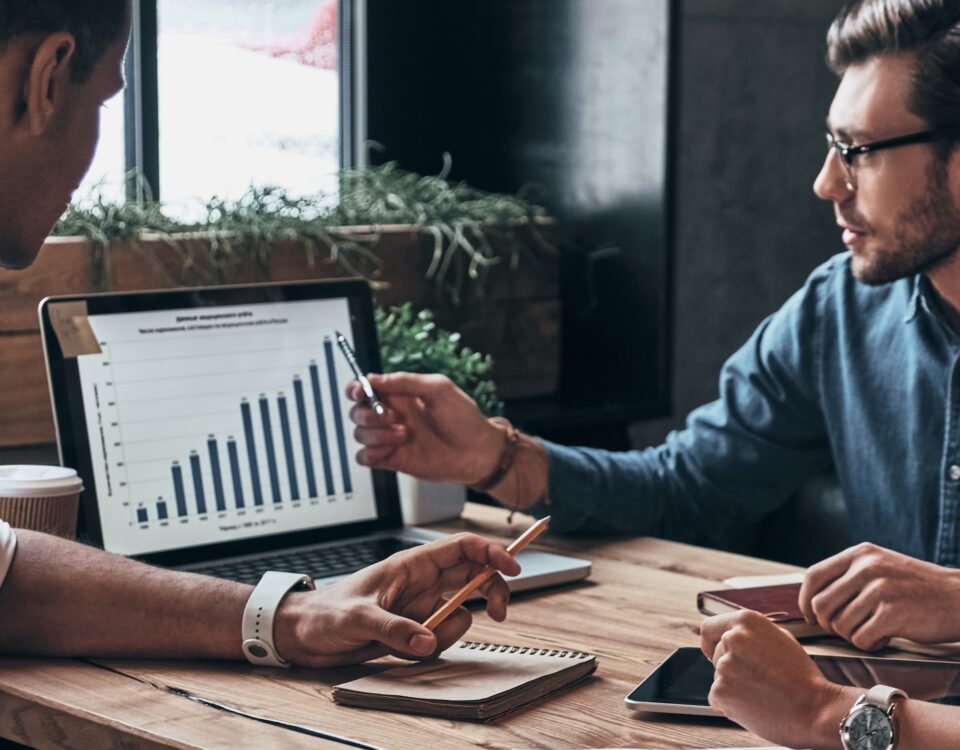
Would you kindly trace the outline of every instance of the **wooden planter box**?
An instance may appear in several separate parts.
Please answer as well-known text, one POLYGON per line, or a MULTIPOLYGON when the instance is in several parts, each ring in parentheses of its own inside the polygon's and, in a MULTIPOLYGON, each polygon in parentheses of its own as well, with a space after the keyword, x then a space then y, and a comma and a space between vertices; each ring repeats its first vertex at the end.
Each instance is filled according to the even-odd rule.
MULTIPOLYGON (((311 249, 296 241, 272 246, 263 263, 249 262, 227 268, 224 276, 211 263, 209 242, 198 238, 178 237, 177 248, 160 238, 111 245, 101 258, 90 243, 80 238, 50 238, 31 267, 21 271, 0 270, 0 333, 5 351, 0 363, 0 446, 50 444, 55 438, 39 331, 37 305, 45 296, 103 291, 127 291, 231 283, 317 279, 349 276, 348 270, 330 260, 328 249, 311 249)), ((408 302, 435 310, 439 325, 461 331, 465 345, 495 356, 495 376, 502 399, 555 394, 558 385, 560 316, 558 258, 543 253, 512 271, 493 270, 482 302, 472 301, 459 308, 439 307, 435 284, 425 277, 434 253, 434 236, 410 227, 387 227, 379 229, 375 252, 382 262, 374 295, 381 306, 408 302)))

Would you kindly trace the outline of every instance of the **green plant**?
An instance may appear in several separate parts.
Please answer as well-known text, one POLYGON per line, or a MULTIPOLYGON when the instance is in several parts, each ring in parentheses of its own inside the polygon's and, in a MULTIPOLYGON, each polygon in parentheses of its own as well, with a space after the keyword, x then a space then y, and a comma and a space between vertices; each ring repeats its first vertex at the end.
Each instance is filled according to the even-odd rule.
POLYGON ((199 222, 181 222, 169 217, 159 202, 112 204, 97 191, 70 207, 54 229, 53 235, 88 237, 101 251, 111 243, 156 234, 182 255, 185 269, 199 275, 198 282, 221 283, 230 279, 230 269, 249 261, 265 266, 271 246, 279 241, 303 241, 312 263, 320 260, 323 253, 348 274, 363 276, 376 285, 390 282, 381 278, 381 261, 375 250, 383 227, 400 224, 416 226, 434 237, 434 255, 426 274, 438 287, 438 303, 459 306, 470 296, 482 297, 489 272, 497 266, 515 269, 524 257, 536 263, 541 252, 556 254, 555 245, 543 232, 548 223, 545 210, 519 196, 489 193, 447 180, 451 163, 445 154, 443 171, 437 176, 423 176, 399 169, 395 163, 347 171, 340 174, 340 191, 335 197, 321 193, 296 197, 277 187, 253 187, 237 200, 209 199, 199 222), (200 236, 211 243, 211 269, 192 267, 191 257, 176 235, 200 236), (363 226, 362 233, 342 228, 363 226))
POLYGON ((496 387, 492 379, 493 359, 460 344, 460 334, 446 331, 437 327, 431 311, 425 309, 416 314, 408 303, 388 310, 377 308, 376 315, 384 372, 440 373, 448 377, 475 400, 481 411, 489 416, 500 415, 504 406, 497 396, 496 387))

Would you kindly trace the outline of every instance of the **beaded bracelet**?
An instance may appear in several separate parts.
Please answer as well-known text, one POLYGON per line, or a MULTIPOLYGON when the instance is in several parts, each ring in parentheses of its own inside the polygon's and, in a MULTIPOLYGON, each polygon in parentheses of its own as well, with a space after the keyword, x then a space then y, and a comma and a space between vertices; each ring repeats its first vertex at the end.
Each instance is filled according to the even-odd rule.
POLYGON ((488 421, 506 429, 506 441, 496 466, 492 473, 480 482, 470 486, 474 491, 485 492, 493 488, 505 477, 512 467, 515 459, 519 440, 519 432, 507 419, 500 417, 493 417, 488 421))

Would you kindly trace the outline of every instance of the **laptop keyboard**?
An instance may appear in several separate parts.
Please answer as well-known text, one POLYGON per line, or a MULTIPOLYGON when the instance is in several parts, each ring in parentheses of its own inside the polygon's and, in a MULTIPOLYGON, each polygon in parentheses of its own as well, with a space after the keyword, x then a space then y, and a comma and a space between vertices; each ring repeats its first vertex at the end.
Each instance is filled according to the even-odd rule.
POLYGON ((267 570, 302 573, 316 579, 349 574, 388 557, 396 552, 418 546, 418 542, 390 537, 386 537, 293 551, 275 553, 191 569, 192 571, 243 583, 256 584, 267 570))

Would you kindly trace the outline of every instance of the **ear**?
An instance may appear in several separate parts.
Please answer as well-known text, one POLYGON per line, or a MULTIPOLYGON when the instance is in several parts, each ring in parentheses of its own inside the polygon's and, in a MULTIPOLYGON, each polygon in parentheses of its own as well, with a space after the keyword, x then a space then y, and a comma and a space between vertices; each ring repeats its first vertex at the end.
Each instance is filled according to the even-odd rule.
POLYGON ((72 84, 70 70, 71 62, 76 50, 76 42, 74 36, 65 31, 47 35, 36 49, 29 66, 27 77, 24 84, 23 116, 22 121, 32 135, 41 135, 48 129, 57 112, 65 106, 66 98, 72 84))

